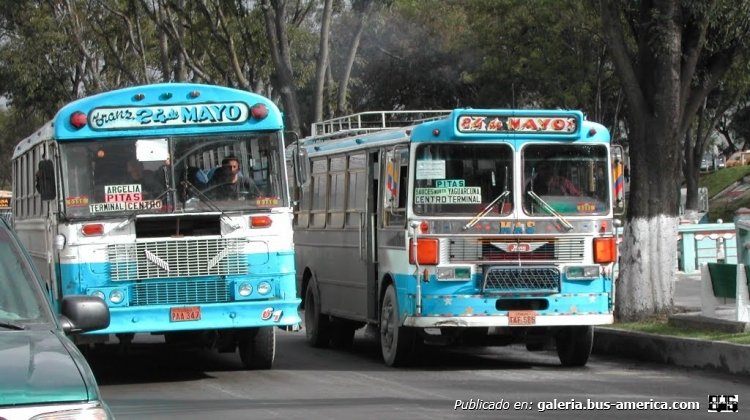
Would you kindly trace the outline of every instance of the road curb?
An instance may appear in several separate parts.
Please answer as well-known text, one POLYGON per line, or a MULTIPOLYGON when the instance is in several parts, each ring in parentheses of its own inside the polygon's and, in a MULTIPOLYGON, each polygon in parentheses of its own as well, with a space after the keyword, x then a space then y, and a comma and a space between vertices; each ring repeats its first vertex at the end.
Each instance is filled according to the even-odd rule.
POLYGON ((737 344, 687 338, 665 336, 653 334, 620 330, 603 327, 595 327, 593 353, 612 355, 646 361, 662 363, 685 367, 710 369, 726 373, 750 376, 750 346, 737 344))

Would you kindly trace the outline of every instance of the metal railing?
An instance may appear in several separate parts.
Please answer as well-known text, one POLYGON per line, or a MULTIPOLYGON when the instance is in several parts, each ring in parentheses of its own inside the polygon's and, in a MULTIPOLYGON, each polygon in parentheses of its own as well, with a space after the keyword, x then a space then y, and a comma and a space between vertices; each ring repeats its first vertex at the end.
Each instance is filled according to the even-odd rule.
POLYGON ((363 133, 418 124, 418 123, 442 118, 450 114, 451 110, 415 110, 409 111, 404 110, 400 111, 369 111, 335 118, 314 123, 311 130, 313 137, 332 137, 338 135, 343 135, 353 133, 363 133))

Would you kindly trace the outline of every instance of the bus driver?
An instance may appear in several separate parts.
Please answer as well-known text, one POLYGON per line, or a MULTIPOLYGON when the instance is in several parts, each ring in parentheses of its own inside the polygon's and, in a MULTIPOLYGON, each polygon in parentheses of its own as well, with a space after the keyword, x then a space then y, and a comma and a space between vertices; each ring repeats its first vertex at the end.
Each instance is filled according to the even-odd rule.
POLYGON ((242 198, 242 194, 247 194, 249 198, 258 197, 262 194, 255 183, 251 178, 240 174, 239 159, 233 156, 223 158, 221 167, 216 170, 211 179, 207 191, 213 196, 220 199, 242 198))

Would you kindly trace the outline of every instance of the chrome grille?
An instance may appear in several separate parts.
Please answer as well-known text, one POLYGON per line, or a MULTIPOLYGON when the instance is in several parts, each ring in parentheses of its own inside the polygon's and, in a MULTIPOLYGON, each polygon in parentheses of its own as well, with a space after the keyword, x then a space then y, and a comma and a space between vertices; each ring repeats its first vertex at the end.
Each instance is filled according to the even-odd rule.
POLYGON ((530 261, 578 262, 583 261, 585 249, 585 238, 581 237, 533 238, 466 238, 450 239, 450 261, 454 263, 459 262, 515 261, 530 261))
POLYGON ((555 293, 559 291, 560 283, 560 271, 554 267, 489 267, 485 269, 482 291, 486 293, 512 294, 535 293, 555 293))
POLYGON ((178 282, 145 282, 132 285, 130 292, 130 306, 159 305, 198 304, 228 302, 230 298, 230 290, 227 281, 221 279, 217 280, 182 281, 178 282))
POLYGON ((242 239, 221 239, 140 242, 128 244, 114 244, 108 246, 108 257, 110 265, 110 273, 112 280, 137 280, 159 278, 194 277, 216 275, 234 275, 247 273, 247 266, 242 254, 242 239))

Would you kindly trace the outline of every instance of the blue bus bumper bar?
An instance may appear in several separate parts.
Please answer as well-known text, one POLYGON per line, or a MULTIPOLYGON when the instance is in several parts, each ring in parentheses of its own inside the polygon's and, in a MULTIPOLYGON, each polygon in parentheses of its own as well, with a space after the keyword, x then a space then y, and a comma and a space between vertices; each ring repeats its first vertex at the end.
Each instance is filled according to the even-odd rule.
POLYGON ((85 335, 93 335, 123 333, 139 333, 223 329, 256 327, 295 326, 302 322, 297 311, 301 300, 298 298, 285 300, 242 301, 223 303, 180 305, 164 305, 119 307, 110 307, 111 322, 108 328, 87 333, 85 335), (184 321, 170 321, 170 308, 186 308, 189 307, 200 307, 200 319, 184 321))
MULTIPOLYGON (((398 302, 408 309, 402 319, 404 326, 427 328, 450 327, 489 327, 522 326, 553 326, 598 325, 612 324, 614 320, 611 305, 611 294, 604 292, 598 293, 566 293, 537 297, 526 297, 535 300, 545 300, 549 303, 546 309, 523 311, 534 315, 532 324, 516 325, 511 324, 509 310, 497 310, 497 301, 507 299, 507 297, 488 295, 422 295, 422 314, 416 312, 416 294, 405 295, 406 300, 398 302)), ((510 298, 514 300, 522 300, 525 298, 510 298)))

